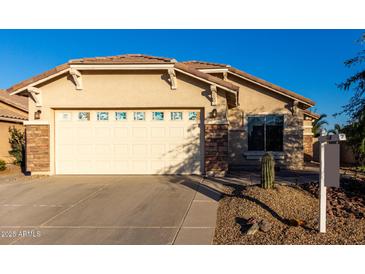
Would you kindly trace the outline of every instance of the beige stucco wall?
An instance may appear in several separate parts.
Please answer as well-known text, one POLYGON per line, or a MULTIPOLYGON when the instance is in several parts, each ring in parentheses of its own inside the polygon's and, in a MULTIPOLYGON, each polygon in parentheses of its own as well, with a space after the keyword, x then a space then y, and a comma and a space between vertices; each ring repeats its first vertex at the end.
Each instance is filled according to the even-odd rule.
POLYGON ((289 168, 297 167, 300 160, 303 156, 302 149, 302 137, 303 130, 302 128, 303 114, 300 110, 294 120, 291 110, 293 100, 254 84, 232 75, 228 74, 228 81, 229 81, 240 87, 239 96, 239 106, 233 109, 228 110, 228 118, 230 123, 229 140, 229 157, 231 165, 251 165, 256 166, 259 160, 248 160, 245 154, 248 150, 247 125, 247 117, 251 115, 264 114, 280 114, 284 115, 284 139, 283 158, 277 161, 289 168))
POLYGON ((178 72, 177 75, 177 90, 172 90, 169 81, 169 77, 166 71, 142 71, 138 72, 114 71, 82 71, 83 90, 77 90, 69 75, 65 75, 39 86, 42 94, 42 107, 36 107, 33 101, 29 98, 29 119, 33 120, 35 111, 42 110, 41 120, 50 122, 50 169, 52 174, 55 168, 54 157, 54 133, 55 129, 54 124, 54 110, 67 108, 82 109, 92 108, 97 109, 153 108, 198 108, 202 109, 205 116, 208 117, 211 110, 217 108, 219 117, 226 117, 226 103, 225 92, 218 89, 218 102, 219 106, 212 106, 211 101, 211 93, 209 84, 200 81, 178 72))

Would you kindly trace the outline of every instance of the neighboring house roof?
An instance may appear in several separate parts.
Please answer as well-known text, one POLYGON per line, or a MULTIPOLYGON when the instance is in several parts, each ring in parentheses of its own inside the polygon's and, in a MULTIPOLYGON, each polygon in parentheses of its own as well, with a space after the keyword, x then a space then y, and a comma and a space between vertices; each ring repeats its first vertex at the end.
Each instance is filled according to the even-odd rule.
POLYGON ((304 110, 304 114, 314 119, 319 119, 320 117, 320 115, 309 110, 304 110))
POLYGON ((0 121, 6 121, 10 120, 21 121, 27 120, 28 118, 25 114, 23 115, 20 114, 10 110, 4 109, 0 109, 0 121))
POLYGON ((10 96, 10 95, 7 91, 3 90, 0 90, 0 102, 2 102, 6 104, 16 108, 25 112, 28 112, 28 102, 27 98, 20 96, 14 95, 16 96, 10 96))
POLYGON ((214 63, 198 61, 188 61, 183 63, 186 64, 197 69, 223 69, 225 68, 230 72, 244 78, 262 85, 282 94, 299 100, 311 106, 315 105, 315 102, 309 99, 294 92, 271 83, 258 77, 252 75, 241 70, 231 67, 230 65, 214 63))

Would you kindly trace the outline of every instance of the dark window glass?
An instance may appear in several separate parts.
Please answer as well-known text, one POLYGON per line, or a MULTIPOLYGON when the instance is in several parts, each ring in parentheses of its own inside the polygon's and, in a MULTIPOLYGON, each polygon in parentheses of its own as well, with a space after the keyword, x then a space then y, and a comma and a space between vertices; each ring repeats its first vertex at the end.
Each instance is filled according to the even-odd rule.
POLYGON ((282 151, 283 149, 283 116, 271 115, 267 115, 269 116, 266 116, 266 151, 282 151))
POLYGON ((263 151, 264 149, 264 128, 265 118, 263 117, 248 117, 248 150, 253 151, 263 151))

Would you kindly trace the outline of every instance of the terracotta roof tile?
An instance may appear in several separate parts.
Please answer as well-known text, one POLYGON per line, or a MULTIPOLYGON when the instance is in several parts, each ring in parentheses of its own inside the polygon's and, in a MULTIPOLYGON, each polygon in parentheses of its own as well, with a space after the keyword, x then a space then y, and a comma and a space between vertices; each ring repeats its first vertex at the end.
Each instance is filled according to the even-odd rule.
POLYGON ((196 69, 213 69, 228 68, 229 66, 230 65, 216 63, 206 62, 201 61, 197 61, 193 60, 194 61, 190 61, 182 62, 185 64, 196 69))
POLYGON ((175 59, 169 58, 151 56, 140 54, 125 54, 123 55, 111 56, 103 57, 99 57, 85 58, 70 60, 69 63, 72 64, 80 64, 91 63, 108 63, 137 64, 160 64, 173 63, 177 61, 175 59))
POLYGON ((26 120, 29 118, 25 115, 22 115, 17 113, 10 110, 2 109, 0 109, 0 120, 2 120, 2 118, 14 119, 22 121, 26 120))
POLYGON ((209 81, 211 81, 232 90, 238 91, 238 87, 228 82, 198 70, 198 69, 215 68, 227 68, 231 72, 270 88, 279 92, 304 102, 309 105, 313 105, 316 103, 311 100, 291 91, 254 76, 240 70, 228 66, 230 65, 198 61, 191 61, 179 63, 174 59, 161 57, 157 57, 139 54, 126 54, 122 55, 103 57, 84 58, 71 60, 67 63, 58 66, 50 70, 31 78, 21 82, 7 89, 8 92, 12 92, 25 87, 30 84, 57 73, 70 67, 70 64, 149 64, 164 64, 173 63, 175 67, 209 81))
POLYGON ((289 96, 293 97, 306 103, 310 105, 315 105, 315 102, 298 94, 274 84, 245 72, 232 67, 230 65, 224 64, 215 63, 199 61, 188 61, 183 63, 185 64, 192 67, 196 69, 215 69, 226 68, 231 72, 239 75, 266 86, 285 94, 289 96))
POLYGON ((8 105, 10 105, 25 112, 28 112, 28 98, 26 97, 15 95, 11 96, 8 92, 4 90, 0 90, 0 101, 8 105))
POLYGON ((315 113, 309 110, 304 110, 304 112, 303 110, 304 114, 315 119, 319 119, 320 118, 320 114, 315 113))
POLYGON ((57 73, 70 67, 70 64, 96 64, 94 63, 102 64, 162 64, 173 63, 177 61, 175 59, 160 57, 151 56, 139 54, 124 54, 124 55, 101 57, 84 58, 71 60, 67 63, 58 66, 54 68, 35 76, 16 84, 6 90, 10 93, 17 90, 25 87, 30 84, 40 80, 57 73))
POLYGON ((41 80, 66 69, 69 68, 69 64, 67 63, 66 63, 49 70, 30 78, 18 83, 7 89, 7 92, 11 93, 12 92, 27 86, 28 85, 37 81, 41 80))

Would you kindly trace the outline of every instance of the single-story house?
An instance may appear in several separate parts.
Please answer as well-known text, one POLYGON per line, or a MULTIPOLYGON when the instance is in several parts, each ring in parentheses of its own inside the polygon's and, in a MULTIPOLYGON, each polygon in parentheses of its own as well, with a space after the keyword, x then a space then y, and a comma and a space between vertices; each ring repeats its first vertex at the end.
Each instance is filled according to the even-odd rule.
POLYGON ((34 77, 14 85, 7 90, 11 95, 29 96, 29 119, 26 123, 26 168, 33 174, 191 174, 224 175, 229 168, 242 168, 258 164, 261 156, 267 151, 271 151, 279 165, 288 168, 302 168, 306 150, 306 142, 311 142, 311 121, 317 116, 307 110, 316 104, 310 99, 227 65, 196 61, 180 62, 171 58, 163 58, 137 54, 127 54, 118 56, 87 58, 72 60, 34 77))
POLYGON ((9 127, 14 127, 23 130, 23 122, 28 119, 28 101, 26 97, 20 96, 10 96, 9 93, 4 90, 0 90, 0 160, 3 160, 8 163, 12 163, 15 159, 8 153, 11 149, 9 142, 9 127))

